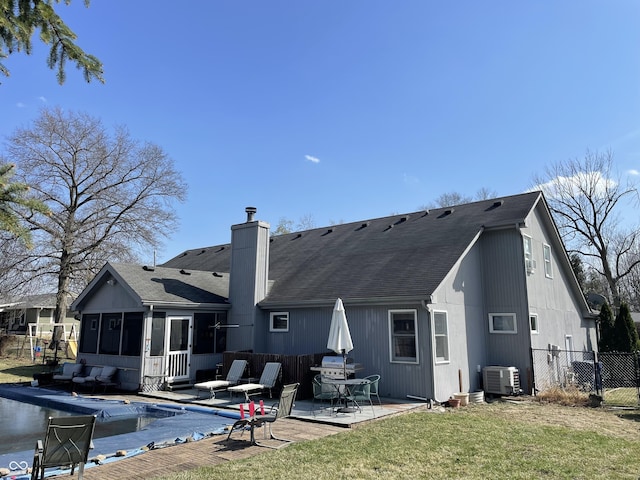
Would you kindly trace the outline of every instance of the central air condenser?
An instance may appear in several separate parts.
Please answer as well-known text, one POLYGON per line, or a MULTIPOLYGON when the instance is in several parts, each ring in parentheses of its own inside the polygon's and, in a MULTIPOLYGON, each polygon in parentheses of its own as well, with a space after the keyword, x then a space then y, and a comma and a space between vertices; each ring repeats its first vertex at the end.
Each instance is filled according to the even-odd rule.
POLYGON ((517 367, 489 366, 483 368, 483 386, 486 393, 502 395, 516 395, 520 393, 520 386, 519 373, 517 367))

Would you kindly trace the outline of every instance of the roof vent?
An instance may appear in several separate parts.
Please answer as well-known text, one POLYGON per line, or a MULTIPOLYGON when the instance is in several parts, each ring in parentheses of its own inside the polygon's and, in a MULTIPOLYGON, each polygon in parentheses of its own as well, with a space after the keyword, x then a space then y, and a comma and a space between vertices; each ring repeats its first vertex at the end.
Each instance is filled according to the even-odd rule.
POLYGON ((430 212, 429 209, 425 209, 423 215, 420 217, 423 217, 428 216, 430 212))
POLYGON ((191 275, 191 273, 183 269, 181 269, 180 272, 181 274, 186 275, 191 275))
POLYGON ((407 221, 409 219, 409 215, 404 215, 398 219, 395 223, 395 225, 397 225, 407 221))
POLYGON ((368 222, 364 222, 355 230, 357 231, 361 230, 369 226, 370 224, 370 222, 366 221, 368 222))
POLYGON ((245 211, 247 214, 247 223, 255 221, 254 220, 254 216, 257 211, 256 207, 247 207, 246 206, 245 211))
POLYGON ((223 275, 217 272, 213 272, 213 276, 216 277, 220 278, 224 276, 223 275))
POLYGON ((216 251, 219 252, 225 250, 225 246, 220 246, 218 250, 216 251))
POLYGON ((334 229, 332 228, 328 228, 326 232, 321 235, 324 236, 328 235, 334 231, 334 229))
POLYGON ((302 233, 297 233, 293 239, 291 240, 294 240, 302 237, 302 233))
POLYGON ((144 267, 143 265, 143 270, 148 271, 154 271, 155 269, 154 267, 145 265, 144 267))
POLYGON ((202 249, 198 254, 199 255, 206 253, 207 250, 206 249, 202 249))
POLYGON ((393 228, 394 224, 390 224, 383 230, 386 231, 391 230, 393 228))
POLYGON ((439 214, 438 218, 443 218, 447 216, 452 214, 455 210, 456 209, 450 208, 445 210, 444 211, 440 216, 439 214))
POLYGON ((504 200, 500 199, 502 200, 497 200, 493 202, 494 203, 485 210, 488 211, 498 208, 504 204, 504 200))

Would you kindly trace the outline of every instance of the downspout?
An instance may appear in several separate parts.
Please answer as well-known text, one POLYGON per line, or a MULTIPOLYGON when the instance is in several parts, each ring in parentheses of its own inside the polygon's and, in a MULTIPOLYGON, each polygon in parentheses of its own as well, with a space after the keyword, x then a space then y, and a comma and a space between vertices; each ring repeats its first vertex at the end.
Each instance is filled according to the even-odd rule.
MULTIPOLYGON (((426 299, 421 300, 421 306, 427 311, 428 319, 428 325, 430 348, 431 352, 429 369, 430 373, 430 380, 426 380, 431 382, 431 390, 434 394, 435 398, 435 378, 433 354, 433 338, 431 330, 432 330, 431 323, 432 314, 430 305, 433 303, 433 298, 430 294, 429 297, 426 299)), ((412 398, 429 402, 429 407, 431 407, 433 403, 433 399, 429 397, 425 397, 421 398, 407 395, 408 398, 412 398)))

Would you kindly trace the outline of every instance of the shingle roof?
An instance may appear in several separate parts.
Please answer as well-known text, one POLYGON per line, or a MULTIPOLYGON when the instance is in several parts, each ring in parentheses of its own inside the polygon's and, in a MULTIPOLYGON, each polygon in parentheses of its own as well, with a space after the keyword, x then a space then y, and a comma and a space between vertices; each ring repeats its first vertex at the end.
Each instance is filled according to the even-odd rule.
MULTIPOLYGON (((269 257, 269 279, 272 284, 265 302, 270 303, 330 300, 339 297, 346 299, 369 299, 381 297, 425 297, 430 296, 482 229, 508 225, 515 225, 524 221, 541 197, 539 191, 518 195, 402 215, 398 215, 275 236, 271 237, 269 257)), ((223 272, 229 272, 231 245, 225 245, 189 250, 163 264, 164 267, 223 272)))
POLYGON ((178 269, 158 267, 150 269, 138 265, 126 264, 108 264, 113 270, 139 297, 143 303, 218 304, 227 303, 228 291, 228 274, 221 276, 214 276, 211 272, 183 270, 178 269))

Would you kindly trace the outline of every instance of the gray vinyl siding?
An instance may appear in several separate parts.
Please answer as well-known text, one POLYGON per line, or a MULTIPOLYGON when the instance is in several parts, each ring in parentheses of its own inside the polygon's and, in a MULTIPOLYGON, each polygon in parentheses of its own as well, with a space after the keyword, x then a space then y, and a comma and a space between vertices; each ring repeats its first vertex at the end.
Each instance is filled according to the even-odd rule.
MULTIPOLYGON (((405 305, 373 306, 369 307, 353 306, 345 302, 345 307, 354 348, 347 356, 355 362, 362 364, 364 369, 357 376, 380 374, 380 395, 404 399, 408 394, 433 399, 431 371, 431 350, 429 321, 428 312, 419 304, 409 306, 405 305), (390 363, 389 310, 406 310, 408 309, 417 311, 419 364, 390 363)), ((337 355, 326 347, 333 308, 322 308, 278 309, 278 311, 289 311, 289 332, 269 332, 268 327, 259 329, 265 334, 266 353, 302 354, 315 353, 324 353, 328 355, 337 355)), ((264 311, 263 323, 268 324, 270 311, 264 311)))
POLYGON ((582 309, 578 299, 572 293, 569 286, 572 281, 571 272, 567 270, 567 266, 561 246, 553 243, 551 234, 541 221, 539 210, 535 210, 530 219, 528 228, 523 229, 523 233, 532 238, 532 252, 536 267, 534 272, 527 273, 526 278, 530 313, 537 314, 538 319, 539 333, 531 335, 532 348, 541 349, 547 349, 549 344, 558 345, 561 349, 565 348, 565 335, 571 335, 573 339, 573 349, 583 351, 591 351, 596 349, 595 323, 591 320, 582 317, 581 313, 582 309), (545 274, 543 252, 543 244, 549 245, 551 249, 551 263, 552 277, 548 278, 545 274))
POLYGON ((450 361, 446 363, 438 363, 434 364, 435 393, 434 398, 438 401, 446 400, 455 393, 460 391, 460 376, 462 380, 462 391, 466 392, 480 389, 479 377, 477 373, 477 365, 486 365, 486 325, 483 321, 484 311, 483 284, 481 270, 481 248, 477 243, 452 270, 434 296, 434 302, 430 307, 431 311, 447 311, 450 361))
POLYGON ((516 228, 486 231, 481 238, 483 279, 485 299, 485 308, 484 323, 487 334, 487 365, 516 366, 519 370, 522 385, 525 384, 530 366, 530 340, 528 320, 528 302, 525 277, 524 252, 521 234, 516 228), (489 333, 489 313, 516 314, 517 334, 489 333))

